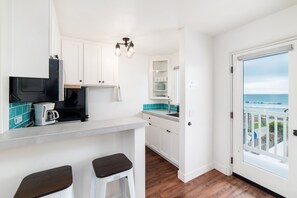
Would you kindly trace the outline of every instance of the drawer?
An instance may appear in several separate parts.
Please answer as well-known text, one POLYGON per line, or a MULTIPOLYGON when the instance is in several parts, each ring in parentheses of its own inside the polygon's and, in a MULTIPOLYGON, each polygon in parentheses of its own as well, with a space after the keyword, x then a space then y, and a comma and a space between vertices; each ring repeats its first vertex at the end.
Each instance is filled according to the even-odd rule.
POLYGON ((179 131, 179 122, 177 122, 165 119, 166 118, 162 118, 155 116, 151 116, 153 115, 143 113, 143 119, 144 119, 149 122, 152 123, 157 126, 161 128, 166 130, 170 130, 179 131))

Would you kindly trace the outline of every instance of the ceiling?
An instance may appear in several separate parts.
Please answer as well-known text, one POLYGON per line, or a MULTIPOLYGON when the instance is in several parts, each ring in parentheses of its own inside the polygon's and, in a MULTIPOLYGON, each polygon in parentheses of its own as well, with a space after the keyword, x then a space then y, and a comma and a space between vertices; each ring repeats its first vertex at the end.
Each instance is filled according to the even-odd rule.
POLYGON ((55 0, 55 5, 62 35, 75 37, 83 39, 114 43, 121 40, 122 36, 130 36, 135 44, 135 49, 137 53, 149 55, 158 55, 174 53, 178 50, 178 28, 188 26, 196 30, 213 36, 225 32, 234 28, 291 6, 297 4, 297 0, 55 0))

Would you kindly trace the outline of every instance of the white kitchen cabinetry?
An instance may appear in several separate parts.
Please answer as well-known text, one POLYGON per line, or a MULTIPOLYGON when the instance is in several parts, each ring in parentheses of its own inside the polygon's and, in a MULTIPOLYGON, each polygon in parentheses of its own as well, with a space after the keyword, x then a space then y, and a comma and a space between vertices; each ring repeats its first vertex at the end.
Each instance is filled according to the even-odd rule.
POLYGON ((163 57, 152 57, 150 63, 151 61, 150 68, 150 91, 151 99, 166 99, 170 98, 170 78, 169 71, 170 73, 169 66, 169 58, 163 57))
POLYGON ((84 44, 84 84, 91 85, 97 85, 101 83, 101 73, 101 62, 100 64, 101 56, 101 49, 99 46, 92 44, 84 44))
POLYGON ((51 0, 50 3, 50 47, 49 54, 52 56, 58 55, 59 59, 60 57, 60 49, 61 41, 59 27, 55 9, 54 2, 51 0))
POLYGON ((117 71, 118 59, 116 55, 115 57, 114 47, 104 45, 102 46, 101 63, 101 77, 102 85, 113 86, 117 84, 117 71))
POLYGON ((34 77, 38 77, 49 78, 49 64, 50 22, 50 0, 10 0, 11 16, 11 76, 34 77))
POLYGON ((79 41, 67 39, 62 39, 61 53, 62 61, 63 59, 64 77, 64 84, 67 85, 82 85, 83 83, 83 43, 79 41))
POLYGON ((115 86, 116 84, 117 58, 114 54, 114 48, 109 46, 95 44, 91 44, 87 43, 88 44, 84 44, 84 85, 88 85, 93 86, 93 85, 102 86, 115 86))
POLYGON ((179 124, 178 122, 169 120, 148 114, 143 113, 143 119, 144 119, 149 122, 149 126, 146 127, 146 146, 147 146, 159 154, 173 164, 177 166, 178 166, 179 162, 179 124))

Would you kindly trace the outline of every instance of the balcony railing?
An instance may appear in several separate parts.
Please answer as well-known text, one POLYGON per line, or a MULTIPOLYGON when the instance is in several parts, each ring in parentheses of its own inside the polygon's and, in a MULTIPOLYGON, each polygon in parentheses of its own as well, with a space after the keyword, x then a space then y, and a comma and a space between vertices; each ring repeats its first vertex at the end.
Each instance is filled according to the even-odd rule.
POLYGON ((268 156, 279 160, 283 162, 288 162, 288 113, 284 112, 266 111, 267 110, 244 109, 244 135, 243 142, 245 150, 259 155, 260 154, 268 156))

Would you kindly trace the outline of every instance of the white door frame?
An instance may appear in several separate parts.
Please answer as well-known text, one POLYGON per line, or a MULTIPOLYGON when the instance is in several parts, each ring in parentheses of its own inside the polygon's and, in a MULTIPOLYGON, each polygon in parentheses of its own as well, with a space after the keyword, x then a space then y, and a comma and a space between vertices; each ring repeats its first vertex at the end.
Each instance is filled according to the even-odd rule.
MULTIPOLYGON (((285 41, 272 44, 256 48, 252 50, 247 50, 243 52, 233 53, 232 56, 233 67, 232 84, 232 106, 234 114, 234 117, 232 121, 232 144, 233 164, 232 168, 233 172, 238 174, 273 191, 279 194, 288 197, 292 197, 288 195, 297 195, 297 193, 293 192, 294 186, 289 187, 289 184, 292 184, 294 179, 290 174, 296 176, 295 171, 289 171, 289 176, 289 180, 283 178, 263 170, 255 168, 256 167, 250 165, 243 162, 243 156, 242 133, 236 133, 235 131, 239 129, 242 131, 243 115, 243 107, 242 109, 243 101, 243 80, 241 75, 243 68, 243 61, 237 61, 237 57, 254 52, 258 52, 271 49, 290 44, 293 44, 295 48, 297 47, 297 42, 293 40, 285 41), (253 170, 252 175, 251 172, 252 168, 253 170)), ((290 143, 294 138, 294 141, 297 137, 293 138, 291 134, 293 127, 293 122, 289 122, 289 144, 290 151, 294 145, 290 143)), ((292 70, 292 67, 289 73, 289 78, 293 78, 293 76, 296 70, 292 70)), ((297 165, 297 160, 291 161, 289 159, 289 166, 297 165)), ((295 105, 289 97, 289 107, 295 105)), ((291 87, 289 90, 290 94, 293 90, 291 87)), ((288 52, 291 53, 297 53, 297 49, 293 52, 288 52)), ((293 80, 289 80, 289 84, 291 84, 293 80)), ((297 123, 295 127, 297 130, 297 123)), ((297 63, 297 60, 293 61, 297 63)), ((297 139, 296 141, 295 146, 297 143, 297 139)))

